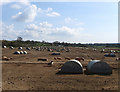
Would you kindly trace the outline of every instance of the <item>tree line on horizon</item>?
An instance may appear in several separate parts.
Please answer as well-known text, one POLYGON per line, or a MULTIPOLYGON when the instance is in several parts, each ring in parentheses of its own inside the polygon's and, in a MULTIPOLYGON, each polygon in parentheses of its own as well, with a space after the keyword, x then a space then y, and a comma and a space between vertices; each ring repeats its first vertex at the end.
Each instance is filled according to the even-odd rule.
POLYGON ((5 40, 1 40, 0 42, 2 42, 0 44, 3 46, 7 46, 7 47, 11 46, 16 47, 20 47, 21 46, 26 47, 41 46, 64 46, 79 47, 120 47, 120 44, 118 43, 114 44, 116 43, 99 43, 89 44, 75 43, 60 42, 58 41, 53 42, 49 42, 41 41, 42 42, 38 41, 32 41, 34 40, 30 41, 30 40, 25 41, 21 40, 23 41, 16 40, 12 41, 5 40))

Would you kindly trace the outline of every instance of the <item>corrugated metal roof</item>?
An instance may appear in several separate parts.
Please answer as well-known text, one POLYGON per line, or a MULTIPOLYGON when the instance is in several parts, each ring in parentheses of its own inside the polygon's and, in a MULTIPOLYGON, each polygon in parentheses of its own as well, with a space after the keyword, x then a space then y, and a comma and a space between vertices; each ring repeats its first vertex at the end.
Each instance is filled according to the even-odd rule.
POLYGON ((75 74, 82 74, 83 72, 83 68, 81 63, 77 60, 76 60, 73 59, 69 61, 65 63, 64 64, 61 69, 61 73, 75 74))
POLYGON ((92 65, 98 62, 100 62, 100 60, 93 60, 89 62, 87 66, 87 69, 90 69, 92 65))
POLYGON ((76 62, 77 63, 83 68, 82 64, 77 60, 73 59, 71 59, 70 62, 76 62))

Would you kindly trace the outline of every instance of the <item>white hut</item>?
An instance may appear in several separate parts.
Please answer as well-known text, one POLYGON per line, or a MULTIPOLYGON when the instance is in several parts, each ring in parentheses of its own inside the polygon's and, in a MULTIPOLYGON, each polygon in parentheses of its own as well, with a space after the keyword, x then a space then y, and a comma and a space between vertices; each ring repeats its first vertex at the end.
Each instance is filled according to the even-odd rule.
POLYGON ((24 54, 24 52, 22 51, 20 51, 20 54, 24 54))
POLYGON ((27 51, 24 51, 24 54, 27 54, 27 51))
POLYGON ((35 49, 38 51, 40 51, 41 50, 39 46, 38 48, 35 49))
POLYGON ((35 49, 35 47, 32 47, 32 49, 35 49))
POLYGON ((77 60, 71 60, 65 63, 64 64, 61 69, 60 73, 65 74, 82 74, 83 72, 83 67, 81 63, 77 60))
POLYGON ((14 54, 20 54, 20 51, 15 51, 14 54))
POLYGON ((14 49, 14 47, 12 46, 10 46, 10 49, 14 49))
POLYGON ((25 48, 28 50, 31 50, 30 47, 25 48))
POLYGON ((17 48, 20 49, 24 49, 21 47, 17 48))
POLYGON ((7 48, 7 46, 3 46, 3 48, 7 48))
POLYGON ((98 60, 93 60, 89 62, 87 66, 87 69, 86 70, 88 74, 112 74, 112 70, 110 66, 105 62, 98 60))
POLYGON ((95 47, 94 49, 93 47, 93 51, 96 51, 95 47))

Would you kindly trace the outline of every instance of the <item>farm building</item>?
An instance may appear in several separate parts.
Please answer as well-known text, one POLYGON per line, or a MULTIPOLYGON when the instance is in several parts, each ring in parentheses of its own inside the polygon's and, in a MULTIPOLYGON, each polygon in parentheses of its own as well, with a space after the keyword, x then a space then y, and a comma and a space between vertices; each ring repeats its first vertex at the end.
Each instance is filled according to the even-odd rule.
POLYGON ((105 62, 98 60, 93 60, 89 62, 87 66, 87 69, 86 70, 88 74, 112 74, 112 70, 110 66, 105 62))
POLYGON ((83 67, 81 63, 77 60, 71 60, 65 63, 64 64, 61 69, 60 73, 65 74, 82 74, 83 72, 83 67))

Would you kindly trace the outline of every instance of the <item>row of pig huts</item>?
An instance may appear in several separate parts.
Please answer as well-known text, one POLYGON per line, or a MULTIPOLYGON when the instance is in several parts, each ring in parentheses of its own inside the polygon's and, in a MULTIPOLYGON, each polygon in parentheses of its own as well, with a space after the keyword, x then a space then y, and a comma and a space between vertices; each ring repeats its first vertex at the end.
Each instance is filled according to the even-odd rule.
POLYGON ((16 51, 12 54, 27 54, 27 51, 16 51))
MULTIPOLYGON (((38 51, 45 51, 43 50, 52 51, 50 52, 55 51, 60 52, 64 51, 69 52, 71 51, 70 48, 66 47, 52 46, 42 46, 38 47, 18 47, 18 49, 21 49, 26 48, 28 50, 34 49, 38 51)), ((83 50, 86 50, 84 49, 90 50, 90 49, 94 51, 100 51, 102 53, 119 53, 120 52, 119 49, 114 49, 110 48, 112 49, 108 48, 103 48, 99 49, 93 48, 81 47, 77 47, 83 50)), ((16 47, 11 46, 9 48, 13 49, 16 47)), ((2 46, 3 48, 7 48, 7 46, 2 46)))
POLYGON ((63 64, 63 67, 62 65, 60 72, 59 70, 58 74, 83 74, 85 72, 87 74, 95 74, 108 75, 112 74, 112 68, 105 62, 98 60, 93 60, 89 62, 85 71, 83 71, 83 67, 81 63, 77 60, 71 60, 63 64))
MULTIPOLYGON (((70 48, 66 47, 62 47, 52 46, 46 47, 48 46, 43 46, 39 47, 18 47, 18 49, 22 50, 23 48, 27 50, 33 50, 31 49, 38 51, 46 51, 44 50, 52 52, 56 51, 57 52, 61 52, 65 51, 66 52, 70 52, 70 48)), ((12 46, 8 47, 11 49, 14 49, 14 47, 12 46)), ((3 48, 8 48, 5 46, 3 46, 3 48)))

